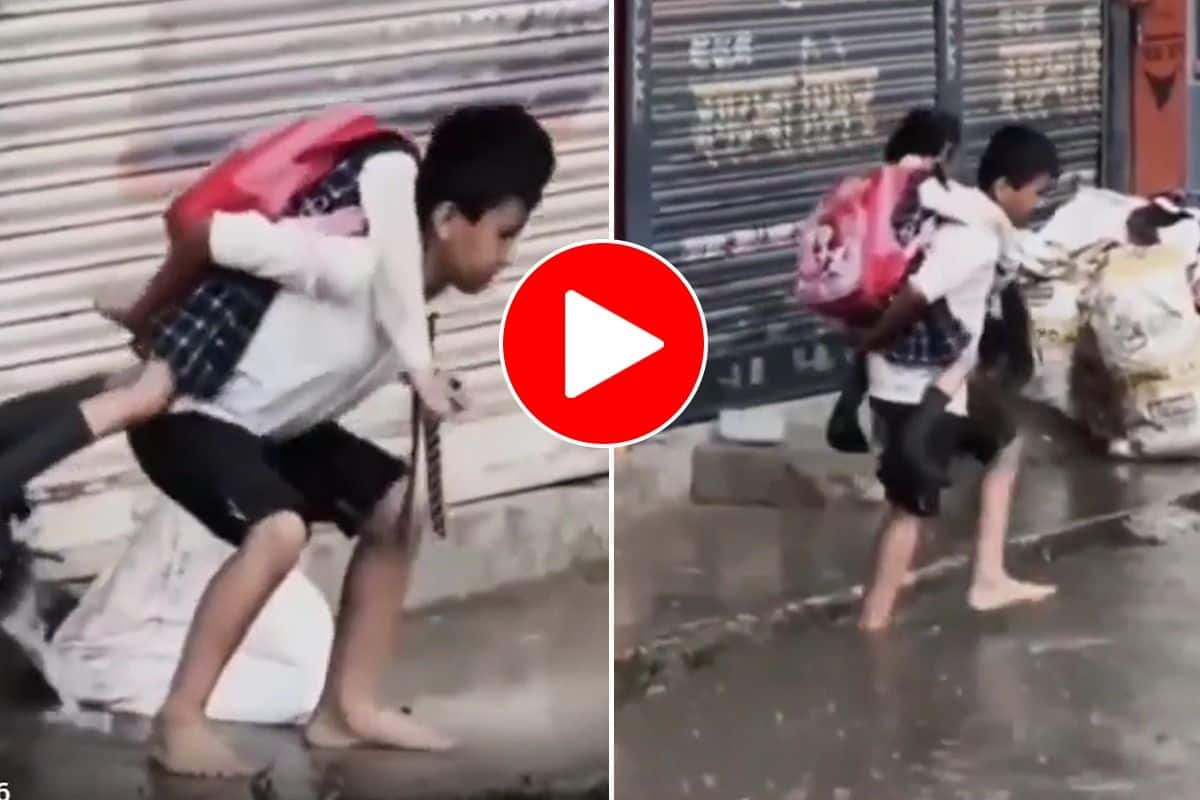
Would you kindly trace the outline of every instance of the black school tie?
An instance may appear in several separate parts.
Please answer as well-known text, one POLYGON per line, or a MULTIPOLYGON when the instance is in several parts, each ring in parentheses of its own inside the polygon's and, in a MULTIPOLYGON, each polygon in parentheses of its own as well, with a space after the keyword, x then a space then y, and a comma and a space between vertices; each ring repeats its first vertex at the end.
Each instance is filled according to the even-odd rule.
MULTIPOLYGON (((440 432, 440 423, 429 418, 424 412, 420 398, 414 387, 412 396, 410 467, 412 471, 406 491, 402 516, 409 528, 413 525, 415 481, 421 443, 424 439, 430 519, 434 531, 440 539, 447 536, 443 493, 440 432)), ((435 333, 436 313, 428 317, 430 343, 432 348, 435 333)))
MULTIPOLYGON (((446 538, 447 534, 443 493, 440 430, 440 422, 426 418, 424 425, 430 518, 434 531, 439 538, 446 538)), ((434 341, 436 314, 431 314, 428 319, 431 348, 434 341)))

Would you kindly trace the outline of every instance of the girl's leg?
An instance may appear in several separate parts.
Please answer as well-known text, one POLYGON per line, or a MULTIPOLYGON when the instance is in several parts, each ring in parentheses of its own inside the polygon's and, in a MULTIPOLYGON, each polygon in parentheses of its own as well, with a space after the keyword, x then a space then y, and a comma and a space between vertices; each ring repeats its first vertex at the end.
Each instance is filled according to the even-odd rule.
POLYGON ((113 376, 101 374, 89 377, 11 398, 0 404, 0 449, 29 434, 40 423, 49 417, 77 406, 85 400, 98 394, 105 390, 113 376))
MULTIPOLYGON (((0 497, 4 503, 19 495, 25 485, 55 464, 92 443, 96 439, 129 427, 164 411, 174 391, 173 379, 170 370, 164 362, 153 361, 130 373, 107 379, 99 393, 88 396, 80 402, 65 402, 66 398, 79 396, 65 391, 56 394, 56 389, 41 394, 46 401, 36 419, 29 417, 23 435, 0 454, 0 497)), ((70 384, 74 389, 97 388, 97 383, 70 384)))
POLYGON ((866 355, 860 352, 854 355, 854 359, 836 402, 826 427, 826 440, 830 447, 841 452, 856 453, 867 453, 870 449, 868 441, 862 430, 859 418, 859 410, 867 391, 866 355))
POLYGON ((974 353, 964 353, 956 362, 946 369, 926 391, 917 412, 913 416, 903 435, 903 450, 911 461, 914 469, 925 479, 943 486, 950 485, 949 474, 936 463, 929 450, 930 439, 933 429, 952 398, 963 386, 975 365, 974 353))

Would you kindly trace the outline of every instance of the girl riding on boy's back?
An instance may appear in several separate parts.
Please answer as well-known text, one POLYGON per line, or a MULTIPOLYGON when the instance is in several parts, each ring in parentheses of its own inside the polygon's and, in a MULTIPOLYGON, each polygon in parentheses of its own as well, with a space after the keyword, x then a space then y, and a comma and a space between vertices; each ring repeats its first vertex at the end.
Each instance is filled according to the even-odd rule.
POLYGON ((939 215, 922 200, 922 195, 953 184, 945 170, 954 161, 961 138, 961 123, 952 114, 920 107, 907 114, 886 143, 883 165, 864 179, 850 179, 841 184, 810 218, 801 247, 801 272, 797 287, 801 302, 846 325, 857 349, 848 378, 840 393, 827 426, 827 440, 832 448, 847 452, 867 452, 870 447, 857 418, 867 387, 866 353, 895 338, 897 324, 915 328, 920 337, 911 336, 885 353, 889 360, 902 364, 927 364, 946 368, 936 386, 949 397, 966 381, 975 361, 968 351, 969 337, 943 301, 923 310, 883 313, 895 302, 903 306, 911 300, 901 290, 904 279, 918 270, 939 215), (843 248, 844 269, 829 269, 833 257, 831 239, 843 248), (825 271, 814 267, 824 263, 825 271))

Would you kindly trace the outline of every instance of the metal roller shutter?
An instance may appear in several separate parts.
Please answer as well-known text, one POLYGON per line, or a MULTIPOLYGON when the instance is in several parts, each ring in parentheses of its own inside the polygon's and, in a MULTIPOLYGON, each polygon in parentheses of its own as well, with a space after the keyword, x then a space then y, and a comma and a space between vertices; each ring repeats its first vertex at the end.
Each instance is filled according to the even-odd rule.
POLYGON ((845 354, 822 326, 799 310, 790 297, 796 228, 817 197, 840 177, 875 163, 890 129, 908 107, 938 103, 963 115, 967 127, 961 177, 970 182, 987 137, 1003 122, 1022 119, 1041 126, 1059 146, 1066 166, 1059 198, 1079 182, 1096 183, 1102 147, 1105 9, 1101 0, 943 0, 891 3, 876 0, 746 0, 740 3, 699 0, 623 0, 627 88, 624 104, 622 194, 625 236, 661 252, 691 279, 704 305, 712 339, 707 375, 684 420, 711 416, 717 409, 808 395, 831 388, 845 354))
MULTIPOLYGON (((498 321, 509 293, 521 274, 543 255, 576 240, 608 235, 608 4, 606 0, 544 0, 540 2, 480 2, 468 0, 202 0, 163 2, 40 0, 6 0, 0 13, 0 392, 4 396, 128 362, 123 333, 90 311, 91 295, 103 284, 147 277, 165 248, 158 218, 166 199, 239 134, 292 114, 336 102, 369 102, 387 119, 423 136, 437 116, 461 103, 520 100, 544 120, 557 142, 561 169, 521 246, 520 261, 493 289, 475 298, 447 297, 436 347, 443 361, 462 372, 477 403, 470 418, 446 433, 447 493, 454 502, 607 470, 606 453, 561 445, 528 421, 513 405, 498 368, 498 321)), ((39 485, 43 492, 72 501, 56 511, 87 515, 91 528, 106 527, 116 536, 128 528, 129 498, 144 486, 121 437, 112 437, 56 469, 39 485)), ((405 447, 407 405, 398 386, 383 390, 350 418, 351 426, 395 448, 405 447)))
POLYGON ((964 178, 974 180, 973 169, 992 132, 1001 125, 1015 120, 1032 123, 1049 135, 1059 148, 1064 174, 1056 198, 1062 198, 1074 185, 1097 183, 1102 138, 1103 10, 1101 0, 1037 0, 1033 2, 1013 2, 1009 0, 962 0, 964 53, 962 106, 966 130, 964 178))
POLYGON ((878 159, 889 128, 910 105, 930 102, 936 90, 932 5, 924 1, 836 0, 711 2, 695 0, 654 0, 635 29, 645 40, 637 71, 646 112, 638 124, 645 125, 649 220, 640 229, 631 221, 630 233, 679 266, 699 293, 710 329, 710 361, 702 387, 685 418, 703 417, 722 405, 761 402, 775 396, 811 392, 829 384, 842 362, 842 353, 813 318, 801 312, 790 297, 797 223, 841 174, 878 159))

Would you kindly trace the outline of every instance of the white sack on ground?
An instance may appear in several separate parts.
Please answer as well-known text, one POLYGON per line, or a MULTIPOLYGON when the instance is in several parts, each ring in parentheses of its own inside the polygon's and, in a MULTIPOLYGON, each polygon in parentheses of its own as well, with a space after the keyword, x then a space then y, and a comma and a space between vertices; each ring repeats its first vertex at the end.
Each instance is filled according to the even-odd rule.
POLYGON ((1120 248, 1111 252, 1107 263, 1083 299, 1082 312, 1095 338, 1101 359, 1120 387, 1124 422, 1124 435, 1130 455, 1168 457, 1200 455, 1200 315, 1196 312, 1188 273, 1194 260, 1173 246, 1164 244, 1146 248, 1120 248))
POLYGON ((1200 454, 1200 317, 1195 310, 1195 262, 1200 240, 1200 225, 1193 218, 1159 231, 1162 244, 1144 249, 1128 245, 1125 222, 1130 212, 1148 201, 1104 190, 1085 189, 1058 210, 1045 227, 1025 241, 1021 260, 1026 279, 1025 289, 1036 338, 1038 372, 1028 391, 1030 398, 1053 407, 1084 423, 1094 435, 1109 440, 1114 452, 1141 457, 1174 457, 1200 454))
MULTIPOLYGON (((233 550, 165 496, 143 522, 116 566, 94 582, 80 603, 58 629, 48 646, 47 677, 66 703, 97 704, 111 711, 153 715, 161 706, 180 655, 186 633, 207 582, 233 550)), ((332 612, 319 590, 300 571, 293 571, 270 599, 220 679, 207 711, 212 718, 224 721, 270 724, 300 723, 312 712, 321 691, 333 635, 332 612)))

